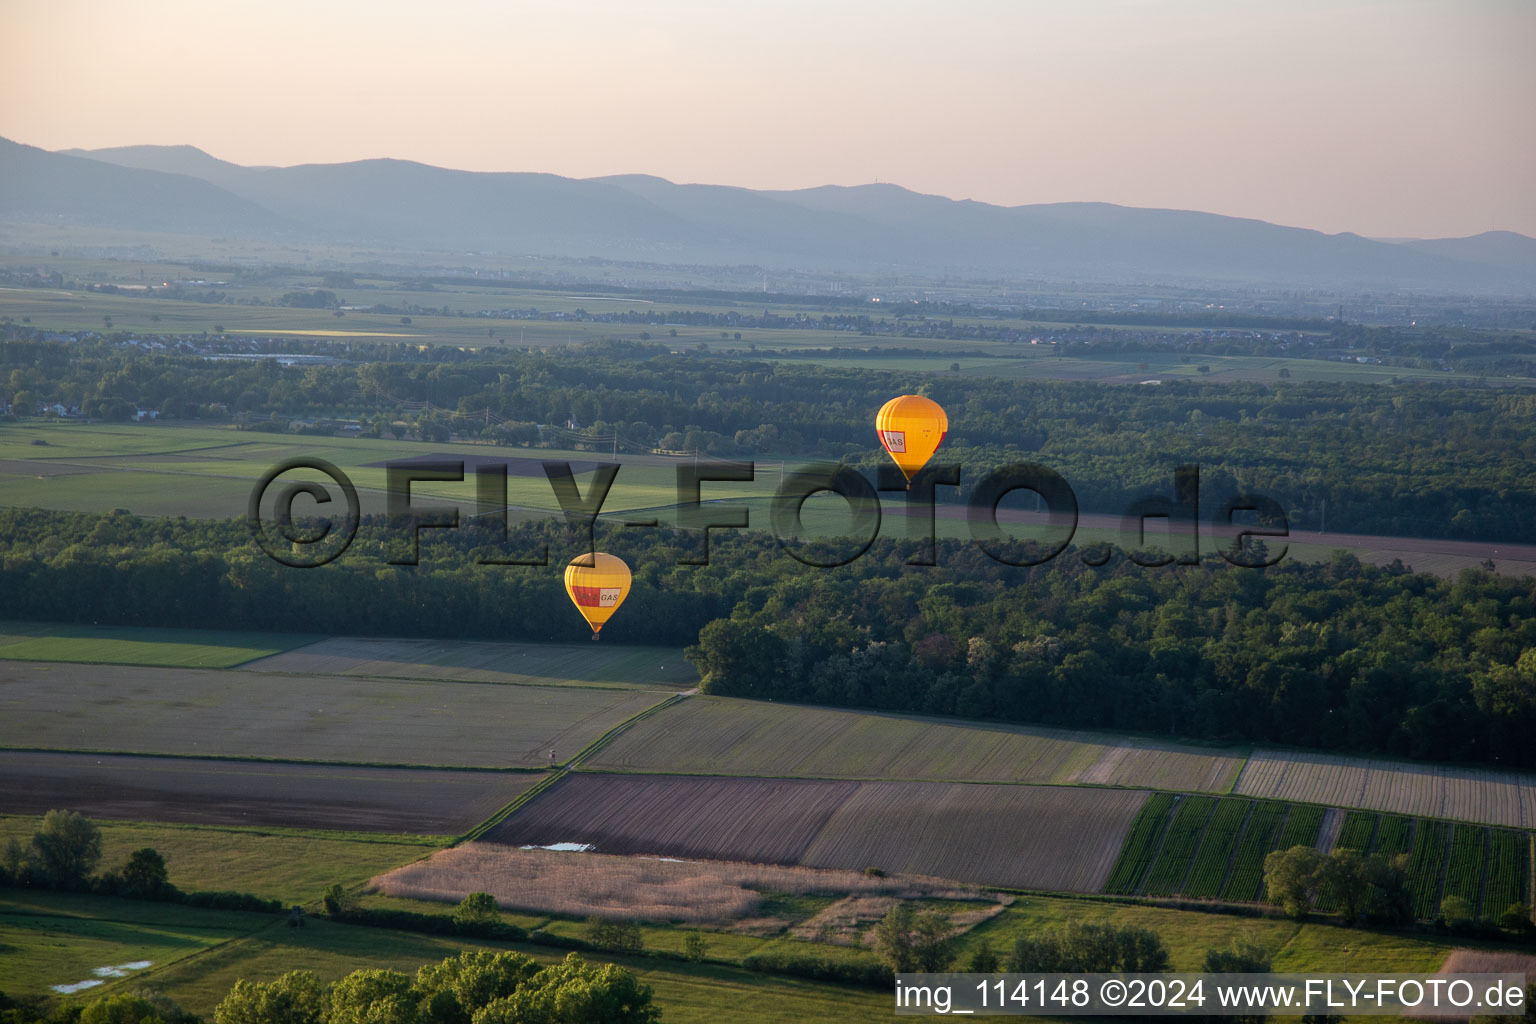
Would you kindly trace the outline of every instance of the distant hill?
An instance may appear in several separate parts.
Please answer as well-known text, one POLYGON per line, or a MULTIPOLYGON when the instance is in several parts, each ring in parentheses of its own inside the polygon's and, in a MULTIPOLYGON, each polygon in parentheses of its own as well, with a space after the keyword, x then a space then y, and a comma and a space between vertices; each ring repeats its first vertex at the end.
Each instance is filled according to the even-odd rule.
POLYGON ((139 145, 92 150, 74 149, 59 151, 63 155, 85 157, 122 166, 192 176, 223 187, 264 168, 252 168, 218 159, 198 148, 190 145, 160 146, 156 145, 139 145))
POLYGON ((1536 239, 1510 231, 1491 231, 1468 237, 1424 240, 1405 240, 1398 243, 1415 251, 1498 267, 1529 275, 1536 274, 1536 239))
POLYGON ((308 240, 392 245, 404 248, 627 259, 666 263, 740 264, 873 273, 908 272, 1131 283, 1169 281, 1280 286, 1331 286, 1536 294, 1536 239, 1502 231, 1461 239, 1382 241, 1192 211, 1132 208, 1100 203, 1061 203, 1008 207, 920 194, 889 184, 773 191, 674 182, 641 174, 575 180, 550 174, 465 172, 391 159, 286 167, 241 167, 187 146, 138 146, 54 154, 6 142, 0 154, 0 216, 33 220, 64 212, 76 222, 120 226, 160 223, 172 211, 183 232, 204 223, 223 233, 291 232, 308 240))
POLYGON ((97 160, 59 154, 0 139, 0 220, 144 231, 264 237, 296 230, 277 213, 194 176, 115 166, 97 160))

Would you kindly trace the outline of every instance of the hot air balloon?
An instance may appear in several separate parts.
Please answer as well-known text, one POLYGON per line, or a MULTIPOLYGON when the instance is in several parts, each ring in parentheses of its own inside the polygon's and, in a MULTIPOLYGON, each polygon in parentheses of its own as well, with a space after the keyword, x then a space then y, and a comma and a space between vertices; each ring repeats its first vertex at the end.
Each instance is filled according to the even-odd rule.
POLYGON ((928 462, 947 434, 947 417, 942 407, 930 399, 919 395, 903 395, 888 401, 879 411, 876 418, 877 435, 882 445, 909 481, 928 462))
POLYGON ((592 629, 594 641, 603 626, 624 601, 631 582, 631 572, 626 563, 618 557, 604 553, 579 555, 569 563, 565 570, 564 581, 569 596, 592 629))

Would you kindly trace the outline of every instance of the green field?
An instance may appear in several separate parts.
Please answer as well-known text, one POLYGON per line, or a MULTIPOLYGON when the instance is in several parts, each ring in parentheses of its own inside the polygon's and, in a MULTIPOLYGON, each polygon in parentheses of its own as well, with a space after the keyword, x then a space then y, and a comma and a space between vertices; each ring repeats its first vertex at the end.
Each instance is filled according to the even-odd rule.
MULTIPOLYGON (((312 915, 304 929, 287 929, 279 916, 209 911, 103 897, 7 890, 0 897, 0 940, 8 945, 0 963, 0 988, 14 995, 41 994, 50 985, 92 978, 95 967, 149 961, 151 965, 72 998, 82 1001, 147 985, 205 1017, 239 977, 264 981, 301 966, 329 980, 362 967, 388 967, 409 972, 469 947, 515 948, 545 963, 559 958, 563 951, 336 924, 312 915)), ((1027 896, 959 938, 960 967, 984 941, 1004 956, 1017 938, 1078 919, 1150 928, 1164 939, 1175 970, 1197 970, 1206 950, 1243 938, 1265 946, 1279 971, 1334 970, 1345 947, 1356 970, 1434 971, 1452 947, 1452 941, 1421 935, 1375 933, 1274 919, 1257 919, 1072 899, 1027 896)), ((871 955, 803 941, 708 933, 710 963, 692 964, 642 957, 587 956, 622 963, 652 987, 668 1022, 713 1022, 725 1018, 753 1022, 889 1019, 889 993, 745 971, 735 964, 749 952, 778 947, 839 959, 871 955)), ((677 945, 683 929, 657 925, 643 929, 645 948, 666 951, 677 945)), ((581 935, 581 923, 556 921, 550 927, 558 934, 581 935)))
POLYGON ((283 652, 315 640, 309 635, 155 628, 120 628, 0 621, 0 660, 24 660, 182 667, 227 668, 283 652))
POLYGON ((85 981, 107 981, 96 969, 149 961, 150 966, 130 972, 114 985, 90 986, 78 999, 86 1002, 99 992, 130 988, 180 961, 271 925, 272 916, 188 908, 172 905, 46 892, 4 889, 0 893, 0 990, 12 995, 46 995, 53 985, 70 985, 85 981))
MULTIPOLYGON (((245 517, 251 491, 264 472, 281 461, 297 457, 321 459, 339 468, 358 488, 363 514, 382 514, 389 480, 385 463, 426 456, 465 460, 470 464, 463 482, 420 482, 410 485, 413 504, 456 503, 468 514, 475 510, 474 460, 490 458, 522 461, 508 477, 508 502, 515 513, 556 513, 558 504, 540 463, 565 460, 576 466, 576 479, 584 495, 593 475, 581 465, 613 460, 623 465, 602 508, 605 515, 636 509, 669 509, 677 503, 676 466, 688 460, 548 448, 526 449, 462 442, 448 443, 261 433, 188 423, 92 424, 38 420, 0 424, 0 485, 6 505, 99 513, 121 507, 138 514, 222 518, 245 517)), ((706 483, 705 500, 755 497, 766 502, 778 485, 778 476, 765 469, 754 483, 706 483)), ((662 521, 676 521, 668 511, 662 521)))
MULTIPOLYGON (((1262 898, 1262 863, 1267 852, 1317 843, 1325 809, 1319 806, 1232 798, 1186 797, 1176 802, 1170 793, 1149 798, 1133 826, 1103 891, 1114 894, 1208 898, 1247 902, 1262 898)), ((1356 811, 1347 815, 1333 849, 1352 849, 1361 853, 1410 854, 1409 872, 1416 916, 1433 920, 1444 897, 1454 895, 1467 899, 1479 916, 1497 918, 1511 903, 1531 901, 1530 857, 1533 835, 1528 832, 1356 811)), ((1338 909, 1332 893, 1323 892, 1316 907, 1325 913, 1338 909)))
POLYGON ((248 670, 293 673, 337 674, 386 678, 412 678, 536 685, 686 689, 698 685, 698 674, 678 649, 611 644, 578 644, 404 640, 372 638, 329 638, 245 665, 248 670))
POLYGON ((1184 882, 1192 869, 1194 857, 1218 802, 1212 797, 1183 797, 1173 812, 1162 841, 1162 847, 1152 865, 1142 889, 1143 894, 1155 896, 1168 896, 1183 892, 1184 882))
MULTIPOLYGON (((247 301, 238 304, 177 301, 151 289, 188 275, 188 267, 167 263, 62 259, 49 264, 79 279, 150 291, 122 294, 46 288, 0 289, 0 317, 66 331, 107 330, 152 335, 218 333, 269 337, 320 338, 473 348, 566 346, 612 338, 638 342, 643 334, 673 348, 755 356, 759 350, 833 367, 949 374, 958 362, 961 374, 1132 383, 1149 380, 1275 381, 1284 367, 1294 382, 1327 381, 1380 382, 1427 380, 1463 382, 1482 379, 1478 374, 1303 358, 1150 352, 1058 356, 1058 347, 992 340, 909 337, 898 334, 867 337, 847 332, 786 327, 741 327, 722 339, 719 327, 633 324, 478 316, 481 311, 534 309, 548 313, 694 310, 754 312, 769 305, 782 317, 823 314, 776 296, 756 303, 704 294, 673 298, 595 291, 587 294, 504 286, 487 273, 485 283, 436 283, 428 291, 397 280, 357 276, 355 286, 333 288, 347 306, 422 307, 404 324, 399 314, 252 305, 251 298, 273 304, 287 292, 324 286, 320 275, 295 272, 242 280, 239 273, 216 275, 231 282, 220 290, 247 301)), ((946 316, 958 329, 980 325, 1046 334, 1070 325, 1009 316, 980 318, 946 316)), ((895 320, 901 310, 853 301, 838 312, 895 320)), ((1132 324, 1103 324, 1095 328, 1107 332, 1180 329, 1132 324)), ((1533 379, 1497 377, 1497 383, 1530 385, 1533 379)))

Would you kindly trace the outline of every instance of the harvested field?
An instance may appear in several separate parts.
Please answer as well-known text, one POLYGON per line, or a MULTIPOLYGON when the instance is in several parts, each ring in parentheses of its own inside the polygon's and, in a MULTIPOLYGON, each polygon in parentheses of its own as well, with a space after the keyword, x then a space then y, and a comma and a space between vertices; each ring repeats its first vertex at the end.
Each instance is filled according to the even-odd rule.
POLYGON ((501 643, 408 639, 331 638, 245 665, 253 671, 415 678, 549 685, 568 683, 628 685, 646 688, 690 688, 698 684, 698 674, 677 649, 620 645, 501 643))
POLYGON ((1377 810, 1411 816, 1435 817, 1520 828, 1536 828, 1536 775, 1475 768, 1451 767, 1319 754, 1255 750, 1243 770, 1234 791, 1241 795, 1377 810))
POLYGON ((10 814, 41 814, 53 808, 68 808, 92 817, 187 823, 457 835, 469 829, 543 778, 543 774, 249 763, 195 759, 0 751, 0 811, 10 814))
POLYGON ((981 899, 980 892, 944 880, 903 876, 870 877, 858 871, 829 871, 798 867, 523 849, 479 841, 443 851, 375 878, 372 884, 389 896, 457 902, 473 891, 489 891, 503 908, 586 916, 593 915, 661 921, 727 924, 756 914, 765 892, 796 895, 858 895, 890 899, 930 898, 981 899))
POLYGON ((836 809, 853 795, 859 784, 853 782, 601 775, 577 773, 565 777, 483 838, 504 844, 545 846, 564 842, 590 844, 600 853, 649 854, 688 858, 795 865, 836 809))
POLYGON ((1080 784, 1223 792, 1230 787, 1243 760, 1233 753, 1088 732, 931 719, 712 697, 695 697, 635 725, 584 764, 614 770, 791 777, 1080 784))
POLYGON ((1101 887, 1147 793, 1139 791, 1074 789, 1062 787, 981 786, 958 783, 864 783, 835 813, 810 846, 802 862, 815 866, 852 868, 871 865, 888 870, 1019 888, 1093 892, 1101 887))
POLYGON ((98 751, 459 767, 547 767, 552 747, 559 761, 570 758, 610 728, 664 698, 660 692, 371 679, 336 676, 288 676, 239 671, 94 666, 0 661, 0 747, 98 751))
POLYGON ((1020 888, 1098 892, 1147 794, 1143 791, 961 784, 603 775, 580 772, 566 777, 484 837, 506 845, 590 844, 599 852, 747 861, 851 869, 878 867, 885 871, 1020 888))

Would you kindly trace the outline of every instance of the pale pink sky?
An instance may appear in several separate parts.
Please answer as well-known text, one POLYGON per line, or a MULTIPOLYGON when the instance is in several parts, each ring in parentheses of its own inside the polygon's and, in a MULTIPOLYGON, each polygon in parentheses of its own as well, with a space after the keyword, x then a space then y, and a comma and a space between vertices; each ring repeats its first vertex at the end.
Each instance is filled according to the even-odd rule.
POLYGON ((775 188, 888 181, 926 192, 1006 204, 1079 200, 1196 209, 1371 236, 1456 236, 1502 227, 1536 236, 1536 4, 1528 0, 1071 0, 928 0, 779 0, 750 6, 721 0, 473 0, 336 2, 183 0, 0 0, 0 135, 47 149, 187 142, 233 162, 286 164, 390 156, 467 169, 547 171, 576 177, 640 171, 679 180, 775 188))

